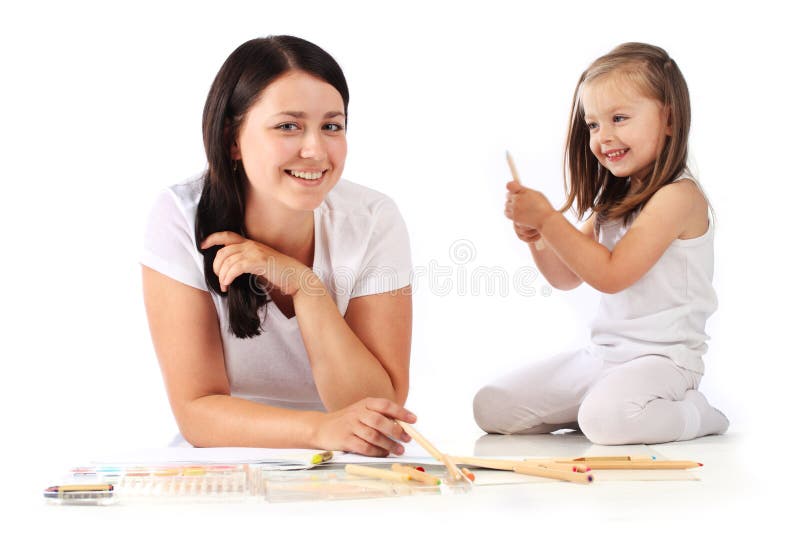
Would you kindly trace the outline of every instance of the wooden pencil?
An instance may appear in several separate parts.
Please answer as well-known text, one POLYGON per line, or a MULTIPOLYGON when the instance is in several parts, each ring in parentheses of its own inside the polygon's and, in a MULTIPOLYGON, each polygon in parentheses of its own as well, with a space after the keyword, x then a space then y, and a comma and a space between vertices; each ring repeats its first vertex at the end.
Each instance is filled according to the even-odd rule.
POLYGON ((444 455, 429 441, 423 436, 411 425, 400 420, 396 420, 397 423, 435 459, 444 463, 451 477, 455 480, 464 480, 470 483, 472 482, 460 471, 450 458, 444 455))
POLYGON ((657 461, 596 461, 578 462, 574 465, 582 465, 595 470, 614 470, 612 469, 622 470, 626 469, 631 470, 688 469, 702 467, 704 464, 694 461, 684 461, 661 460, 657 461))
POLYGON ((345 472, 349 474, 354 475, 400 482, 407 482, 411 480, 410 474, 398 472, 389 470, 376 468, 357 464, 347 464, 345 467, 345 472))
POLYGON ((425 438, 413 427, 409 424, 399 420, 396 420, 397 424, 416 441, 435 459, 438 461, 442 461, 442 453, 425 438))
MULTIPOLYGON (((512 157, 509 151, 507 149, 506 153, 506 157, 509 168, 512 175, 512 178, 516 183, 521 185, 521 181, 516 167, 512 157)), ((541 237, 535 241, 534 245, 537 250, 541 250, 545 247, 541 237)))
POLYGON ((456 464, 464 464, 478 467, 491 469, 513 471, 516 466, 523 463, 522 461, 514 460, 496 459, 477 457, 451 457, 456 464))
POLYGON ((427 485, 441 485, 441 479, 428 473, 422 472, 408 466, 400 464, 393 464, 391 467, 392 471, 408 474, 412 480, 415 480, 427 485))
POLYGON ((577 473, 561 469, 552 469, 541 465, 537 465, 532 462, 520 462, 513 470, 517 473, 571 482, 587 484, 593 482, 595 476, 590 473, 577 473))
POLYGON ((509 168, 512 175, 512 178, 516 183, 521 184, 521 182, 515 165, 512 157, 509 151, 507 149, 506 153, 506 157, 509 168))

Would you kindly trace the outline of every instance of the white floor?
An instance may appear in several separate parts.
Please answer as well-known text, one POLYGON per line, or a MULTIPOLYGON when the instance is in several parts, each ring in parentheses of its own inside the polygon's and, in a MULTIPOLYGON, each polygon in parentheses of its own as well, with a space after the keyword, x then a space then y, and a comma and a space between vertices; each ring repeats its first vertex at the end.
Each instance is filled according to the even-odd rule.
MULTIPOLYGON (((674 475, 667 472, 662 480, 635 480, 636 476, 606 476, 598 471, 596 482, 588 486, 532 478, 529 483, 487 485, 487 478, 477 471, 478 483, 468 494, 389 498, 368 500, 282 503, 258 502, 196 505, 122 505, 98 508, 46 506, 38 495, 28 496, 9 512, 20 515, 33 531, 48 529, 63 532, 200 532, 358 532, 477 531, 495 532, 499 528, 519 528, 521 532, 541 532, 543 528, 565 531, 697 532, 719 528, 744 527, 773 529, 795 514, 796 491, 787 492, 781 483, 790 476, 791 464, 774 467, 764 464, 765 458, 753 455, 754 446, 743 435, 735 433, 655 446, 597 447, 577 433, 536 436, 476 436, 463 439, 451 434, 437 445, 448 453, 490 456, 567 456, 621 454, 654 454, 660 459, 684 459, 702 462, 704 467, 674 475)), ((797 531, 787 526, 781 531, 797 531)))

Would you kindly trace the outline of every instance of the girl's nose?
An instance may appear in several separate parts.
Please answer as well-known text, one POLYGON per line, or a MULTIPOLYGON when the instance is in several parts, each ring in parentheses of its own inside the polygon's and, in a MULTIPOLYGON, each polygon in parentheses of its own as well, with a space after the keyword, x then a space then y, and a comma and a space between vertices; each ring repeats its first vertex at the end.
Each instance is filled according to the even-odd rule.
POLYGON ((320 132, 311 131, 307 131, 303 138, 300 154, 301 158, 308 159, 323 159, 324 150, 320 132))

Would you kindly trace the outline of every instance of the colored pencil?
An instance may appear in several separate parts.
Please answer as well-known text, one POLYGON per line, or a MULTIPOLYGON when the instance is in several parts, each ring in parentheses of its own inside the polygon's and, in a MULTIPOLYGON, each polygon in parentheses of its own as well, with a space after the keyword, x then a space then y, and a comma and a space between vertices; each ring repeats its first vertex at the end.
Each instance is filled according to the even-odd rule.
POLYGON ((349 474, 354 475, 400 482, 407 482, 411 480, 410 474, 398 472, 385 469, 381 469, 357 464, 347 464, 345 467, 345 472, 349 474))
POLYGON ((433 475, 420 471, 408 466, 400 464, 393 464, 391 467, 392 471, 408 474, 412 480, 415 480, 427 485, 440 485, 442 480, 433 475))
POLYGON ((471 484, 471 481, 463 474, 449 457, 443 454, 429 441, 423 436, 411 425, 400 420, 396 420, 397 423, 435 459, 444 463, 451 477, 455 480, 464 480, 471 484))
POLYGON ((532 462, 522 462, 512 469, 514 472, 528 475, 554 479, 571 482, 587 484, 593 482, 594 478, 594 474, 580 473, 576 473, 561 469, 553 469, 540 465, 536 465, 532 462))
MULTIPOLYGON (((514 162, 512 157, 509 151, 507 149, 506 153, 506 157, 509 168, 512 175, 512 178, 516 183, 521 185, 521 181, 514 162)), ((535 241, 534 245, 537 250, 542 250, 544 247, 541 237, 535 241)))

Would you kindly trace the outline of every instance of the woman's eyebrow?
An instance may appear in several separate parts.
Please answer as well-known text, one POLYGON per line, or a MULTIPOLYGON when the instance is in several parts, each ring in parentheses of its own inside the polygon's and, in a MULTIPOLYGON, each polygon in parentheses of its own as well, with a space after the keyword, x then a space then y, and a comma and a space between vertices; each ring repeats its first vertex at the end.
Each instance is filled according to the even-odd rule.
MULTIPOLYGON (((280 111, 274 115, 288 115, 297 118, 305 118, 309 115, 305 112, 301 111, 292 111, 289 110, 285 111, 280 111)), ((326 113, 323 118, 327 119, 340 116, 343 117, 345 116, 343 112, 339 111, 330 111, 326 113)))

